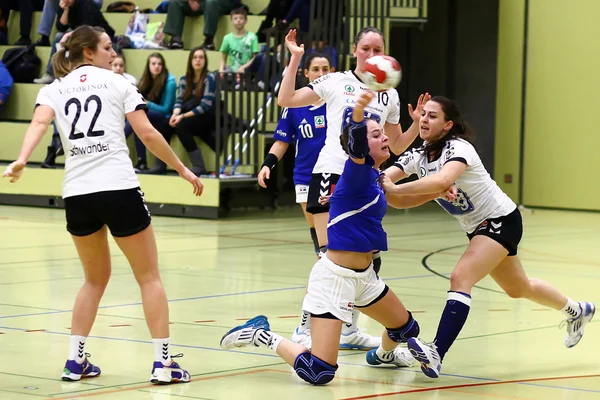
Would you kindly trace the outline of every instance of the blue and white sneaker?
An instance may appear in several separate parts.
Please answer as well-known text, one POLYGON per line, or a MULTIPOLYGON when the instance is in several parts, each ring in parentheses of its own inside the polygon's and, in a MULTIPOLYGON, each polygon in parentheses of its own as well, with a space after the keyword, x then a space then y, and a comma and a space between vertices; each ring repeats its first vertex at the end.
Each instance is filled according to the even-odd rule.
POLYGON ((341 334, 340 341, 339 350, 367 350, 374 349, 378 348, 381 343, 381 336, 373 336, 363 332, 357 328, 356 331, 349 334, 341 334))
POLYGON ((560 329, 566 324, 567 330, 564 341, 566 347, 569 348, 573 347, 578 344, 582 337, 584 332, 584 328, 587 323, 591 321, 595 313, 595 306, 593 303, 585 302, 579 302, 582 312, 577 318, 572 318, 564 320, 559 326, 560 329))
POLYGON ((92 364, 88 361, 87 357, 90 357, 90 354, 86 353, 86 357, 83 362, 84 363, 79 364, 74 360, 67 360, 67 361, 63 370, 62 377, 62 381, 78 381, 83 378, 89 378, 99 376, 101 372, 100 368, 92 364))
MULTIPOLYGON (((166 366, 160 361, 154 361, 150 382, 154 384, 165 385, 175 383, 186 383, 191 381, 191 377, 188 371, 181 368, 179 364, 172 360, 170 364, 166 366)), ((181 357, 184 355, 182 354, 172 355, 170 359, 181 357)))
POLYGON ((253 340, 257 331, 261 329, 266 331, 270 331, 270 326, 267 317, 263 315, 260 315, 249 320, 245 323, 229 330, 222 338, 220 342, 220 347, 227 350, 237 347, 243 347, 251 345, 257 346, 253 340))
POLYGON ((387 361, 382 360, 376 353, 376 349, 369 350, 366 354, 366 359, 367 363, 374 366, 383 364, 388 365, 394 365, 397 367, 411 367, 415 360, 408 348, 402 347, 397 347, 394 351, 394 356, 391 360, 387 361))
POLYGON ((417 361, 421 363, 421 371, 427 376, 431 378, 438 378, 441 370, 441 360, 435 344, 433 343, 426 343, 417 338, 412 337, 408 339, 407 345, 412 355, 417 361))

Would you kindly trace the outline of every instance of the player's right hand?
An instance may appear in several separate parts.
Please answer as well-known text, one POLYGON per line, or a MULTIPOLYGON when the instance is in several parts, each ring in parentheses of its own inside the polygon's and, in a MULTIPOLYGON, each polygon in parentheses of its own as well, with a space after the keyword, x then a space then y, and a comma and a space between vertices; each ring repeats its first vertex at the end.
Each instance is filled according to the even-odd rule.
POLYGON ((17 160, 12 163, 8 165, 6 169, 2 175, 2 177, 11 177, 10 182, 13 183, 20 179, 21 176, 24 170, 26 163, 17 160))
POLYGON ((295 29, 291 29, 288 33, 285 38, 285 42, 288 49, 292 55, 302 56, 304 53, 304 46, 303 44, 299 45, 296 43, 296 31, 295 29))
POLYGON ((267 187, 265 180, 266 179, 270 179, 270 173, 271 171, 269 167, 265 166, 261 169, 261 170, 258 175, 258 181, 259 185, 263 188, 267 187))
POLYGON ((364 110, 375 96, 375 92, 368 90, 364 91, 357 101, 354 107, 352 117, 353 121, 360 122, 364 120, 364 110))
POLYGON ((199 196, 202 194, 203 190, 203 185, 201 181, 192 171, 187 168, 185 168, 179 175, 184 179, 191 183, 194 188, 194 194, 195 196, 199 196))

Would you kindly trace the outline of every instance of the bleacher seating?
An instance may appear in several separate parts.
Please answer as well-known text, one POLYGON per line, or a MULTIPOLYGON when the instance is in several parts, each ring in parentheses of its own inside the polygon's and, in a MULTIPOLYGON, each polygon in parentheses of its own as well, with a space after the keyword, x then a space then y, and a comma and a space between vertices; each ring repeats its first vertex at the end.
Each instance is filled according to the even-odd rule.
MULTIPOLYGON (((13 88, 12 92, 0 115, 0 130, 7 133, 0 135, 0 161, 8 161, 14 158, 17 153, 21 143, 23 134, 32 115, 36 97, 41 85, 18 83, 13 88)), ((181 76, 185 74, 187 60, 190 49, 201 44, 203 40, 204 16, 186 17, 183 37, 185 48, 181 50, 159 50, 164 56, 168 69, 176 77, 177 83, 181 76)), ((123 49, 127 65, 127 72, 139 79, 143 72, 148 55, 158 50, 150 49, 123 49)), ((129 13, 105 13, 105 17, 109 23, 116 31, 117 35, 124 33, 130 17, 129 13)), ((19 12, 10 13, 8 43, 13 43, 19 38, 18 25, 19 12)), ((215 39, 218 47, 223 36, 233 29, 230 20, 229 16, 222 16, 219 22, 219 26, 215 39)), ((40 76, 44 74, 44 68, 50 57, 50 47, 36 47, 35 52, 42 61, 40 76)), ((215 162, 215 153, 202 142, 198 140, 207 165, 211 170, 215 162)), ((209 71, 218 70, 221 56, 218 51, 208 51, 209 71)), ((46 153, 44 143, 50 141, 49 135, 32 156, 31 162, 38 163, 43 161, 46 153)), ((261 20, 265 17, 257 15, 249 15, 246 30, 256 32, 261 20)), ((245 3, 249 6, 252 13, 258 14, 266 5, 266 0, 253 0, 245 3)), ((175 137, 172 145, 182 160, 187 163, 187 155, 175 137)), ((41 18, 41 12, 35 12, 31 37, 37 38, 36 30, 41 18)), ((141 8, 156 8, 158 2, 146 0, 135 2, 141 8)), ((150 14, 150 21, 164 21, 167 14, 150 14)), ((261 104, 255 104, 254 98, 249 98, 252 110, 256 110, 261 104)), ((14 46, 0 46, 0 55, 14 46)), ((56 161, 60 164, 64 158, 59 157, 56 161)), ((152 156, 149 154, 149 163, 153 163, 152 156)), ((236 140, 237 136, 233 135, 229 140, 236 140)), ((136 156, 131 143, 132 156, 136 156)), ((105 1, 104 8, 110 2, 105 1)))

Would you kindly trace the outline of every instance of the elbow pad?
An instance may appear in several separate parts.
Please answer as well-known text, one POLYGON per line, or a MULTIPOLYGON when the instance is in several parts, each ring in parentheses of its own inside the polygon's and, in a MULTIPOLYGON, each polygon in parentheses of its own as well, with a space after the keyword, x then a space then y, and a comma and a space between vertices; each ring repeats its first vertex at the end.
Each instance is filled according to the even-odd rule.
POLYGON ((361 159, 359 158, 364 158, 368 155, 369 151, 366 121, 363 120, 359 123, 352 121, 349 129, 348 146, 348 152, 351 157, 361 159))

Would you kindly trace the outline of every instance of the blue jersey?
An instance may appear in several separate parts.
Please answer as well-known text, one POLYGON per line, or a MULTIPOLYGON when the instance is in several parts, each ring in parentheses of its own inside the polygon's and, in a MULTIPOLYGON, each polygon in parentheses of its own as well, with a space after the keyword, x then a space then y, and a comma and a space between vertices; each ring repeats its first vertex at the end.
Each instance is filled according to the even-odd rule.
POLYGON ((359 252, 370 252, 376 250, 387 251, 387 236, 382 226, 382 221, 387 209, 387 200, 379 182, 380 172, 373 168, 374 161, 368 154, 365 159, 365 164, 357 164, 348 157, 343 172, 336 186, 330 199, 330 218, 327 230, 328 240, 327 249, 359 252))
POLYGON ((299 185, 309 185, 311 179, 313 168, 326 139, 326 104, 319 106, 310 106, 299 108, 284 108, 274 134, 274 139, 287 143, 295 143, 295 164, 293 176, 294 184, 299 185))

